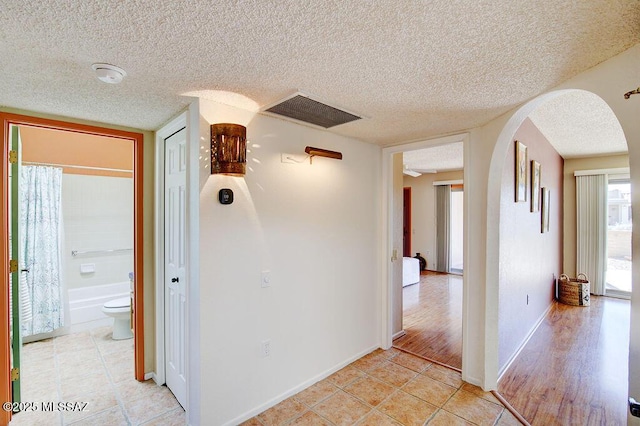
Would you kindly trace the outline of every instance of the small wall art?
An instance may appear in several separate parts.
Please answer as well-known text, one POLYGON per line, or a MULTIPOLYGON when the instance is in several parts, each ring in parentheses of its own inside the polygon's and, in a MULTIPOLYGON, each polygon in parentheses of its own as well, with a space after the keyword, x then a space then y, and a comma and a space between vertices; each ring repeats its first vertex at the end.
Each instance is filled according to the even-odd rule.
POLYGON ((542 215, 541 226, 541 232, 544 233, 549 232, 549 218, 550 190, 547 188, 542 188, 541 193, 542 191, 542 212, 541 217, 542 215))
POLYGON ((515 140, 515 202, 526 202, 527 192, 527 167, 528 163, 527 148, 524 144, 515 140))
POLYGON ((531 212, 538 212, 540 207, 540 195, 541 173, 541 165, 537 161, 533 160, 531 162, 531 212))

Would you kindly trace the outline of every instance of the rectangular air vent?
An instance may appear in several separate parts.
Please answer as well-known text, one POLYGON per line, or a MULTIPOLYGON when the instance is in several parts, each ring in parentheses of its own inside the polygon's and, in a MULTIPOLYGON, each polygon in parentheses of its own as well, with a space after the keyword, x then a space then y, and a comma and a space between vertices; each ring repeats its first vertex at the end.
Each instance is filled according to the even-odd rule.
POLYGON ((329 128, 357 120, 363 118, 356 115, 331 106, 316 100, 312 99, 308 96, 301 93, 296 94, 265 109, 263 111, 325 128, 329 128))

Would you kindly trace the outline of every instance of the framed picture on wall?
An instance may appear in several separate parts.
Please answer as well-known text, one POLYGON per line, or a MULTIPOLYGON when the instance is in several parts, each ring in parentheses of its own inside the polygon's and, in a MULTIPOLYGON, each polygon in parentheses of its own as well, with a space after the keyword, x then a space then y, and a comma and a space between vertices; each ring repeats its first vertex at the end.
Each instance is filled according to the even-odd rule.
POLYGON ((515 140, 515 202, 526 202, 527 192, 527 167, 528 163, 527 148, 524 144, 515 140))
POLYGON ((550 190, 547 188, 542 188, 541 193, 542 191, 542 210, 541 231, 542 233, 549 232, 549 218, 550 190))
POLYGON ((531 162, 531 212, 539 212, 540 196, 541 170, 541 165, 537 161, 533 160, 531 162))

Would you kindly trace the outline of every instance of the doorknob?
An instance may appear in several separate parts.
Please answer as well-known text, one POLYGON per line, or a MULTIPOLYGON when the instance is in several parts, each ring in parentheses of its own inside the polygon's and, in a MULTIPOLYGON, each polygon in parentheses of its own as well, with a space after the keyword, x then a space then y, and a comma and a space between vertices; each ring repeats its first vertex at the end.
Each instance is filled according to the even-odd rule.
POLYGON ((640 403, 638 403, 635 399, 630 397, 629 400, 629 406, 631 415, 636 417, 640 417, 640 403))
POLYGON ((171 280, 172 283, 176 283, 179 282, 179 278, 177 277, 173 278, 171 280))

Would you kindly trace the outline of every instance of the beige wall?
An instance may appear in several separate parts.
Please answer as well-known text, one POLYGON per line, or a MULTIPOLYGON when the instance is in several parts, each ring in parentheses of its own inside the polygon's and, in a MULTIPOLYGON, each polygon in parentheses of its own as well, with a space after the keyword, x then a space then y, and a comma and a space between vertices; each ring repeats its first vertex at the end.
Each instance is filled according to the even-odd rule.
POLYGON ((515 202, 515 142, 511 143, 506 156, 506 166, 503 170, 500 205, 499 318, 499 367, 501 372, 518 352, 553 302, 555 277, 559 276, 562 263, 562 209, 563 189, 562 182, 563 160, 544 136, 530 120, 526 119, 517 131, 513 139, 526 145, 528 154, 527 169, 526 202, 515 202), (537 161, 541 166, 540 189, 546 188, 550 190, 549 217, 549 232, 541 232, 542 208, 542 196, 540 195, 538 211, 531 212, 531 160, 537 161))
POLYGON ((155 136, 154 132, 90 121, 39 113, 12 108, 2 107, 0 111, 4 112, 88 125, 139 133, 143 134, 144 145, 143 150, 144 163, 143 168, 143 201, 144 227, 143 231, 144 237, 144 321, 145 339, 144 343, 145 365, 145 372, 155 371, 155 282, 154 241, 154 174, 155 152, 155 136))
POLYGON ((433 182, 438 181, 463 180, 463 170, 433 174, 423 174, 418 177, 404 176, 404 187, 410 187, 412 200, 412 231, 411 252, 413 257, 418 251, 427 261, 427 269, 432 270, 436 270, 436 231, 435 202, 435 189, 433 182))
POLYGON ((574 172, 580 170, 608 169, 613 168, 629 168, 629 158, 627 154, 620 155, 574 159, 565 159, 563 176, 564 186, 564 252, 563 273, 572 276, 576 276, 576 249, 577 245, 576 236, 576 189, 574 172))

